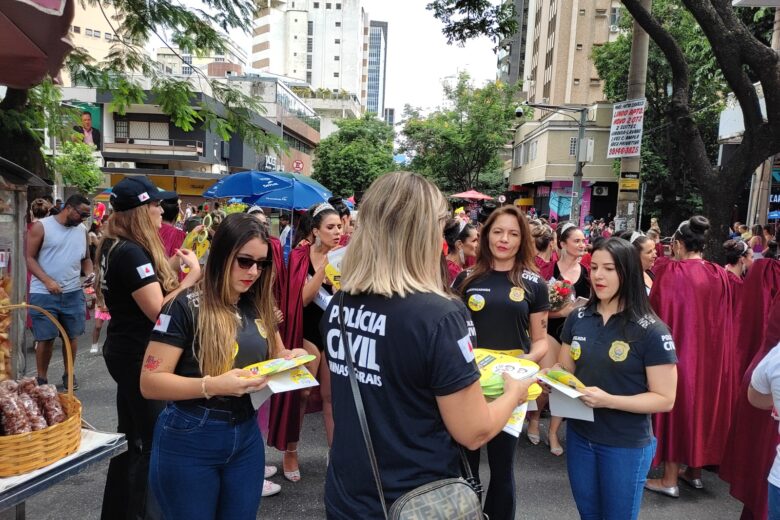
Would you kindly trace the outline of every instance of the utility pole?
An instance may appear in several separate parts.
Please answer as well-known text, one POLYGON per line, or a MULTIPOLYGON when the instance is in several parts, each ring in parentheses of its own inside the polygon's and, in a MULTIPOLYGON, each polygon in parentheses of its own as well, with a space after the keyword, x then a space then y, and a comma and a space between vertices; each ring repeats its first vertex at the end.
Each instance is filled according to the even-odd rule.
POLYGON ((581 205, 583 196, 582 192, 583 166, 586 159, 585 155, 586 151, 586 143, 584 142, 588 111, 585 108, 579 111, 580 116, 578 126, 578 136, 576 145, 575 158, 576 163, 575 172, 573 176, 571 206, 570 221, 576 223, 577 227, 581 225, 581 205))
MULTIPOLYGON (((621 161, 621 170, 616 213, 616 231, 619 223, 625 222, 625 229, 634 231, 637 227, 637 209, 639 198, 639 187, 636 183, 624 182, 640 178, 641 157, 623 157, 621 161), (622 189, 625 186, 633 189, 622 189)), ((649 47, 649 36, 635 20, 633 27, 633 34, 627 96, 627 100, 641 99, 645 98, 645 93, 649 47)), ((641 6, 649 12, 651 11, 652 0, 641 0, 641 6)))

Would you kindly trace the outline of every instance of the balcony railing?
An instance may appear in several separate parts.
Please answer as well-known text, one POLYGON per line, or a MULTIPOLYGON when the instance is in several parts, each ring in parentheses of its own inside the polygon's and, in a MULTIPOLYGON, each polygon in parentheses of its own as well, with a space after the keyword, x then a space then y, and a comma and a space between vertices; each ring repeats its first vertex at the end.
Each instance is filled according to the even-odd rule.
POLYGON ((126 138, 116 138, 111 142, 104 142, 103 149, 103 153, 121 153, 155 155, 198 156, 204 156, 204 149, 203 142, 194 140, 168 139, 126 138))

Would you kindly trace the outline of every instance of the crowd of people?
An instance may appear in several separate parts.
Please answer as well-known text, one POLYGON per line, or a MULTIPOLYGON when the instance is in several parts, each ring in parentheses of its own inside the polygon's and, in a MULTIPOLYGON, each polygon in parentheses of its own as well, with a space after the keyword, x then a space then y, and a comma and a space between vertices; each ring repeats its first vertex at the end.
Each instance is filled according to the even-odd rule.
MULTIPOLYGON (((264 444, 283 452, 282 476, 293 484, 303 479, 298 461, 300 434, 306 413, 321 410, 329 449, 324 505, 329 519, 382 518, 386 507, 416 488, 436 480, 463 475, 468 464, 479 490, 480 448, 486 447, 490 478, 482 508, 491 520, 514 518, 518 507, 514 479, 518 438, 502 430, 517 406, 527 401, 531 381, 503 376, 504 394, 491 401, 483 396, 473 348, 489 349, 537 363, 543 372, 562 368, 583 382, 581 402, 593 409, 594 421, 547 417, 548 392, 542 393, 524 431, 531 445, 545 443, 552 456, 566 456, 572 495, 582 519, 638 519, 644 490, 679 498, 681 481, 693 490, 707 487, 702 468, 716 468, 745 506, 744 520, 780 516, 780 462, 771 468, 780 436, 770 410, 780 399, 780 314, 780 263, 777 250, 779 226, 735 226, 723 247, 724 267, 703 259, 711 225, 703 216, 691 216, 666 240, 654 218, 648 231, 615 231, 614 224, 587 216, 584 226, 525 213, 514 206, 486 203, 474 216, 453 210, 436 186, 414 173, 396 172, 377 178, 360 202, 359 219, 339 197, 317 204, 293 220, 280 217, 279 238, 271 234, 269 216, 259 206, 228 215, 219 204, 183 207, 175 193, 160 191, 145 177, 128 177, 113 187, 110 208, 92 207, 84 196, 72 196, 60 207, 40 199, 32 202, 27 248, 31 301, 57 316, 76 347, 93 293, 96 328, 91 351, 98 353, 101 324, 108 323, 102 354, 116 386, 117 429, 128 438, 128 451, 111 460, 103 500, 102 518, 255 518, 263 496, 279 493, 280 485, 269 480, 278 470, 265 464, 264 444), (307 368, 320 384, 315 388, 275 394, 256 411, 249 396, 268 383, 241 368, 263 360, 311 355, 307 368), (564 305, 551 306, 550 289, 557 281, 573 288, 564 305), (326 273, 335 251, 345 248, 338 282, 326 273), (364 456, 363 413, 372 439, 376 467, 364 456), (346 356, 352 358, 361 402, 359 414, 346 356), (203 238, 205 253, 183 246, 189 234, 203 238), (652 467, 662 467, 660 478, 647 480, 652 467)), ((38 313, 30 312, 39 381, 46 381, 56 333, 38 313)))

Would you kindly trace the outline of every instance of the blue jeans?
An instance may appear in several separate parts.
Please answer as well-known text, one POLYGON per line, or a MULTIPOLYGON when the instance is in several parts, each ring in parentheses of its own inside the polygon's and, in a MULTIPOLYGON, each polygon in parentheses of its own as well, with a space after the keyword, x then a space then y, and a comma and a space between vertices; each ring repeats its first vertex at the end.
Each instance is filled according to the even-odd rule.
POLYGON ((768 485, 768 520, 780 520, 780 488, 770 483, 768 485))
POLYGON ((567 467, 573 496, 582 520, 636 520, 639 514, 645 481, 655 452, 656 442, 654 438, 646 447, 636 448, 625 448, 593 443, 576 433, 569 424, 567 428, 567 467))
POLYGON ((155 429, 150 466, 150 486, 166 519, 206 519, 255 520, 259 506, 263 485, 265 457, 262 438, 254 416, 236 425, 224 420, 211 418, 208 413, 199 417, 170 404, 159 416, 155 429))

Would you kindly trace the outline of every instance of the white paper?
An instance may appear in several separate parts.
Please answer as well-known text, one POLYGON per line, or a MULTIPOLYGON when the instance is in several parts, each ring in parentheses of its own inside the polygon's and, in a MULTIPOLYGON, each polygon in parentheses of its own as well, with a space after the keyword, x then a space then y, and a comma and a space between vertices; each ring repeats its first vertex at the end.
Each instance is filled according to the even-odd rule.
POLYGON ((268 384, 260 390, 251 394, 252 403, 256 410, 273 394, 297 390, 318 386, 318 382, 304 366, 300 366, 296 368, 268 376, 268 384))
POLYGON ((59 460, 43 468, 20 475, 11 477, 0 478, 0 493, 19 485, 68 462, 87 453, 117 442, 121 440, 125 435, 89 430, 82 428, 81 433, 81 441, 78 450, 74 453, 59 460))
POLYGON ((516 437, 519 437, 522 430, 526 415, 530 404, 527 402, 515 408, 507 424, 502 431, 516 437))
POLYGON ((544 375, 537 375, 537 379, 547 385, 552 389, 549 397, 550 413, 554 416, 588 421, 593 422, 594 418, 593 409, 584 404, 579 398, 584 394, 575 389, 560 383, 544 375))

